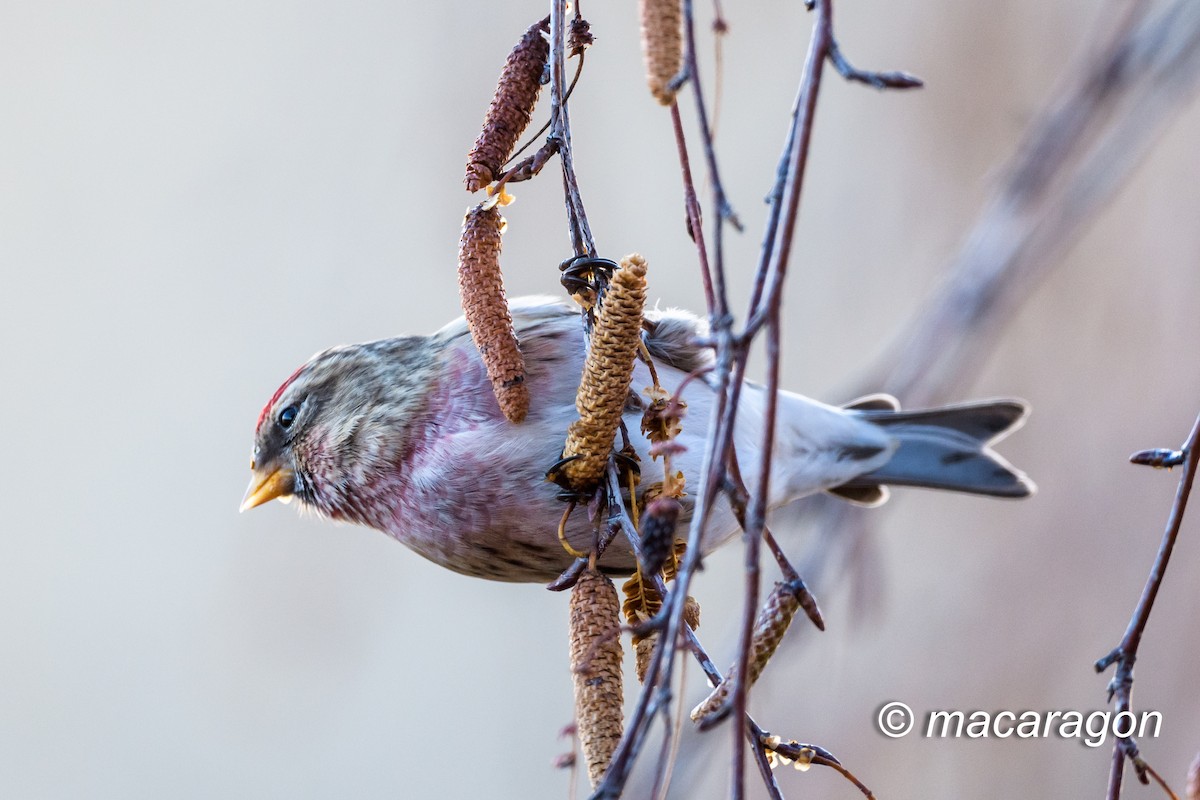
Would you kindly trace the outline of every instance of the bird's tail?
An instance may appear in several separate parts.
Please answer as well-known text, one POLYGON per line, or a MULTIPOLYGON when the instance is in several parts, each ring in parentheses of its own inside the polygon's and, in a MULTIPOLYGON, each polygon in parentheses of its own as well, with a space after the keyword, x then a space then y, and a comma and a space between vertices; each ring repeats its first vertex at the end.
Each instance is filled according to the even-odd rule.
POLYGON ((999 497, 1026 497, 1037 491, 1033 482, 989 447, 1021 426, 1028 412, 1027 404, 1015 398, 979 401, 926 410, 900 411, 893 398, 875 395, 847 406, 863 418, 881 427, 900 444, 886 465, 829 491, 848 499, 869 505, 883 502, 888 485, 917 486, 999 497))

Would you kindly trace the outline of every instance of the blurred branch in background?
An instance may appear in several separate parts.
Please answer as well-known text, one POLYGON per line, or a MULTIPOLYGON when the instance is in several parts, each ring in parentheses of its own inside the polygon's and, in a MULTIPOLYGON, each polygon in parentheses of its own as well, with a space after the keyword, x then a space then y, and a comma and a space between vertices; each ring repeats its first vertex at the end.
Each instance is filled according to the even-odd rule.
POLYGON ((1030 127, 1011 162, 1002 170, 1006 176, 970 232, 964 246, 949 267, 946 282, 900 338, 897 346, 871 371, 862 385, 894 393, 909 405, 938 402, 972 379, 997 331, 1057 264, 1085 227, 1109 201, 1175 115, 1194 95, 1200 76, 1200 4, 1182 0, 1165 3, 1138 3, 1112 34, 1108 45, 1085 60, 1030 127))
MULTIPOLYGON (((1105 45, 1085 56, 1051 97, 1049 104, 1033 121, 1013 157, 1002 169, 1003 178, 968 234, 962 248, 947 267, 947 277, 889 350, 847 396, 883 389, 915 407, 940 402, 974 379, 1002 328, 1080 236, 1088 222, 1102 210, 1181 109, 1194 97, 1200 80, 1200 4, 1190 0, 1135 3, 1113 27, 1105 45)), ((819 588, 845 569, 869 569, 873 559, 872 525, 879 517, 823 495, 802 500, 794 510, 817 530, 800 572, 819 588)))

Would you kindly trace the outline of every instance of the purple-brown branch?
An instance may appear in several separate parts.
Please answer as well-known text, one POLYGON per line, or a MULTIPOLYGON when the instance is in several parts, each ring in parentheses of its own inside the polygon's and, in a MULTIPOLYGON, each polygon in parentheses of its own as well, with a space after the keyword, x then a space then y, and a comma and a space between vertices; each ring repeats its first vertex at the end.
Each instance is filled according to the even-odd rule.
MULTIPOLYGON (((712 191, 713 203, 717 218, 713 229, 716 305, 709 304, 708 314, 715 331, 729 324, 729 308, 724 265, 724 229, 727 222, 740 231, 742 227, 729 201, 722 181, 715 150, 712 133, 698 68, 693 0, 683 0, 685 49, 683 73, 690 82, 712 191)), ((699 242, 703 232, 693 231, 693 238, 699 242)))
MULTIPOLYGON (((774 189, 745 330, 735 335, 728 305, 723 240, 726 224, 741 229, 721 182, 708 114, 698 73, 692 0, 684 0, 685 64, 679 81, 691 81, 716 216, 713 225, 713 249, 708 248, 678 107, 671 110, 679 154, 689 230, 696 244, 711 324, 716 364, 709 377, 715 396, 694 513, 688 533, 688 546, 670 593, 658 575, 653 580, 665 603, 652 623, 661 633, 627 729, 593 798, 619 797, 654 717, 669 717, 674 656, 683 636, 714 684, 722 678, 682 617, 689 584, 699 565, 701 539, 719 494, 726 492, 746 532, 746 591, 738 673, 747 675, 751 634, 758 606, 760 545, 765 537, 784 575, 799 578, 764 524, 775 427, 781 336, 779 310, 798 211, 823 66, 828 60, 848 79, 883 86, 908 87, 917 83, 900 73, 879 75, 854 70, 837 50, 832 31, 831 0, 817 0, 813 32, 774 189), (741 480, 732 438, 751 343, 764 325, 767 333, 768 372, 764 431, 759 460, 760 481, 751 494, 741 480)), ((596 254, 572 165, 569 116, 563 91, 565 0, 551 0, 551 128, 547 144, 525 170, 539 169, 552 151, 560 155, 573 248, 578 256, 596 254)), ((735 716, 747 725, 734 725, 732 798, 741 800, 744 793, 744 758, 747 739, 770 797, 782 797, 766 759, 764 733, 745 712, 749 686, 737 680, 733 693, 735 716)), ((623 528, 636 554, 641 543, 622 498, 618 473, 610 464, 607 501, 611 515, 607 535, 623 528)), ((581 559, 550 587, 558 590, 571 584, 583 564, 581 559)), ((823 625, 814 600, 808 595, 804 610, 819 627, 823 625)), ((822 762, 846 771, 826 751, 820 750, 822 762)))
MULTIPOLYGON (((591 800, 620 797, 633 764, 645 742, 650 723, 659 712, 666 714, 671 699, 668 692, 652 691, 665 657, 670 658, 675 649, 665 647, 665 636, 660 638, 646 676, 646 682, 626 728, 626 732, 602 782, 590 796, 591 800)), ((621 488, 617 471, 610 467, 607 484, 609 509, 609 539, 617 528, 623 532, 638 561, 643 558, 641 538, 624 504, 619 502, 621 488)), ((747 713, 744 717, 747 739, 754 744, 751 754, 764 777, 764 785, 772 800, 782 800, 782 795, 767 762, 764 743, 769 736, 747 713)), ((694 656, 712 685, 719 685, 724 677, 709 656, 693 630, 686 625, 680 630, 688 649, 694 656)), ((820 758, 814 758, 813 763, 834 768, 870 796, 869 791, 828 751, 816 745, 805 744, 796 746, 813 749, 820 758)), ((665 628, 670 619, 665 606, 658 617, 645 624, 645 628, 665 628)), ((660 574, 650 580, 661 596, 668 597, 668 590, 660 574)), ((770 749, 787 754, 788 743, 770 749)))
MULTIPOLYGON (((848 63, 835 50, 829 0, 818 0, 810 46, 775 187, 771 194, 772 204, 748 314, 750 321, 742 335, 732 336, 727 304, 723 255, 724 223, 736 224, 722 185, 697 69, 692 2, 685 0, 685 74, 692 84, 717 215, 714 225, 714 260, 711 274, 699 213, 677 109, 673 113, 681 161, 690 231, 701 259, 702 276, 715 275, 715 285, 707 292, 717 363, 715 379, 718 403, 706 450, 700 495, 689 535, 689 548, 677 579, 662 649, 668 655, 650 671, 669 686, 672 657, 688 584, 699 560, 699 540, 718 490, 728 481, 728 467, 736 458, 732 445, 733 424, 739 403, 749 345, 763 323, 768 325, 768 396, 760 468, 760 481, 751 500, 746 528, 746 587, 743 625, 739 651, 740 674, 747 674, 751 633, 756 615, 759 580, 759 548, 765 532, 766 499, 771 462, 779 368, 779 309, 806 166, 823 65, 828 60, 848 68, 848 63)), ((732 762, 732 797, 739 800, 744 794, 744 740, 735 725, 732 762)), ((738 681, 733 698, 736 719, 745 717, 748 687, 738 681)), ((820 620, 814 603, 806 604, 806 612, 820 620)), ((777 558, 782 555, 772 539, 777 558)), ((784 557, 780 564, 790 566, 784 557)))
MULTIPOLYGON (((1125 633, 1117 647, 1096 662, 1094 666, 1098 674, 1115 664, 1116 669, 1108 688, 1108 701, 1116 700, 1117 713, 1130 711, 1134 667, 1139 647, 1178 536, 1200 459, 1200 416, 1198 416, 1191 431, 1179 452, 1182 471, 1176 494, 1156 558, 1140 598, 1125 633)), ((1121 737, 1114 745, 1107 800, 1116 800, 1120 797, 1124 762, 1127 757, 1133 764, 1142 783, 1148 783, 1150 770, 1140 755, 1136 740, 1132 737, 1121 737)))
POLYGON ((852 66, 842 53, 835 39, 831 39, 828 48, 828 59, 843 78, 852 82, 861 82, 881 90, 888 89, 902 89, 919 88, 924 85, 923 81, 917 77, 901 71, 883 72, 874 72, 860 70, 852 66))
POLYGON ((684 202, 689 232, 696 245, 702 283, 705 295, 707 308, 711 314, 716 306, 711 269, 709 263, 703 228, 702 215, 694 185, 690 161, 680 113, 677 102, 673 102, 670 108, 680 164, 684 191, 684 202))
MULTIPOLYGON (((832 40, 829 0, 818 0, 811 39, 800 82, 799 96, 793 116, 793 126, 785 150, 788 166, 783 175, 780 212, 772 214, 771 226, 779 226, 776 233, 766 238, 771 251, 770 257, 761 260, 754 298, 768 320, 767 343, 768 368, 758 484, 753 493, 747 516, 744 565, 745 573, 744 605, 732 699, 734 719, 745 718, 748 702, 751 643, 758 605, 760 573, 759 557, 765 522, 776 420, 780 351, 779 317, 780 291, 786 274, 810 144, 823 68, 832 40), (771 286, 764 297, 757 288, 770 274, 771 286)), ((744 738, 735 724, 733 736, 731 798, 742 800, 744 793, 744 738)), ((755 330, 749 326, 741 338, 744 347, 753 337, 755 330)), ((751 304, 750 315, 756 315, 756 308, 751 304)))
POLYGON ((561 162, 566 203, 573 248, 576 256, 595 255, 596 249, 581 196, 573 162, 570 119, 567 102, 565 74, 566 43, 566 0, 551 0, 550 25, 550 73, 551 119, 549 138, 553 141, 561 162))
MULTIPOLYGON (((933 343, 974 339, 946 335, 947 329, 986 330, 1023 290, 1026 294, 1038 273, 1028 265, 1051 262, 1047 254, 1057 249, 1091 216, 1134 162, 1144 143, 1155 126, 1144 123, 1159 121, 1194 84, 1197 48, 1177 45, 1196 37, 1196 11, 1178 2, 1171 13, 1127 27, 1127 40, 1115 44, 1102 80, 1085 84, 1075 105, 1060 106, 1048 118, 1043 136, 1034 135, 1024 157, 1033 170, 1014 169, 1002 202, 989 210, 991 221, 1010 222, 973 239, 963 266, 969 296, 947 291, 938 310, 952 310, 940 318, 932 313, 933 343), (1043 180, 1047 169, 1066 169, 1070 181, 1043 180), (1143 119, 1119 100, 1132 95, 1143 119), (1000 270, 987 263, 1000 247, 1000 270), (1140 96, 1132 90, 1139 83, 1153 88, 1140 96), (1100 129, 1104 133, 1088 137, 1075 135, 1100 129), (1116 113, 1112 132, 1102 129, 1116 113), (1028 213, 1030 206, 1045 213, 1028 213)), ((700 560, 697 545, 720 486, 728 491, 733 418, 737 412, 746 348, 761 328, 777 329, 778 310, 803 173, 794 169, 799 153, 806 157, 818 82, 802 85, 773 200, 748 322, 741 335, 734 335, 725 295, 723 236, 729 209, 719 178, 710 128, 697 79, 691 2, 685 2, 688 51, 683 78, 692 80, 717 213, 710 284, 707 293, 717 365, 711 377, 718 397, 710 429, 695 516, 688 534, 691 546, 682 566, 676 588, 665 604, 662 623, 666 629, 647 680, 646 698, 653 692, 661 702, 646 704, 651 709, 664 708, 669 701, 671 669, 679 635, 687 636, 694 652, 700 653, 691 633, 680 622, 686 587, 700 560), (807 109, 807 128, 799 122, 801 109, 807 109)), ((810 5, 818 11, 809 52, 823 47, 819 64, 827 60, 848 79, 882 87, 906 88, 917 83, 902 73, 867 73, 854 69, 839 51, 832 34, 829 0, 816 0, 810 5)), ((946 369, 947 364, 963 365, 968 346, 949 348, 949 359, 921 358, 913 380, 905 381, 903 361, 887 382, 934 393, 962 370, 946 369)), ((684 163, 686 202, 690 229, 707 273, 708 257, 689 167, 684 163)), ((735 745, 733 796, 741 796, 741 738, 735 745)), ((755 578, 757 555, 747 552, 748 576, 755 578)), ((676 111, 677 139, 683 160, 687 156, 676 111)), ((747 580, 751 608, 758 583, 747 580)), ((1120 752, 1113 764, 1118 780, 1124 757, 1120 752)), ((929 347, 909 348, 920 354, 929 347)))

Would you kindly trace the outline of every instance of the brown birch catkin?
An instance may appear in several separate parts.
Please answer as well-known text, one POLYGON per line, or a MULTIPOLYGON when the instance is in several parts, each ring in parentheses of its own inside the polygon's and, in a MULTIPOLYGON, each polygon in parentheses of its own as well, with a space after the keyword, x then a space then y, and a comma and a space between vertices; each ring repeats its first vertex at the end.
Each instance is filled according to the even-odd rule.
MULTIPOLYGON (((663 604, 663 599, 651 581, 638 572, 633 575, 622 587, 625 598, 622 608, 628 623, 634 627, 650 619, 659 612, 663 604)), ((636 632, 631 636, 635 654, 635 674, 640 684, 644 682, 658 637, 658 632, 653 630, 643 635, 636 632)), ((700 618, 700 605, 690 594, 685 599, 683 621, 693 630, 698 630, 700 618)))
POLYGON ((623 733, 623 686, 621 670, 623 657, 619 634, 620 601, 610 579, 589 567, 581 575, 572 590, 569 603, 570 661, 573 674, 577 732, 592 787, 596 786, 604 775, 623 733))
POLYGON ((663 105, 671 105, 676 91, 670 88, 670 82, 680 72, 682 65, 682 0, 640 0, 642 47, 648 86, 653 96, 663 105))
MULTIPOLYGON (((779 582, 775 586, 758 616, 751 640, 748 685, 753 685, 777 648, 801 604, 796 584, 779 582)), ((693 721, 699 722, 710 716, 727 712, 733 680, 736 674, 735 666, 719 685, 713 689, 709 696, 692 710, 691 717, 693 721)))
POLYGON ((631 383, 640 336, 646 291, 646 262, 639 254, 631 254, 622 260, 620 268, 614 272, 597 317, 576 400, 579 419, 570 424, 563 452, 564 457, 579 456, 563 465, 562 471, 572 488, 579 491, 593 489, 603 476, 631 383))
POLYGON ((642 570, 651 575, 659 573, 668 559, 672 556, 675 542, 675 533, 682 506, 677 500, 671 497, 660 496, 649 503, 642 517, 640 537, 643 557, 642 570))
POLYGON ((498 404, 508 420, 517 424, 525 418, 529 405, 529 395, 525 380, 525 366, 513 325, 503 285, 499 261, 502 235, 505 222, 494 202, 488 201, 469 210, 465 216, 460 241, 458 268, 460 296, 467 323, 485 366, 498 404))
POLYGON ((481 131, 467 158, 465 182, 468 191, 475 192, 497 179, 504 164, 515 148, 517 141, 529 123, 541 88, 541 77, 549 56, 549 43, 543 34, 548 30, 548 17, 530 27, 509 55, 502 70, 481 131))

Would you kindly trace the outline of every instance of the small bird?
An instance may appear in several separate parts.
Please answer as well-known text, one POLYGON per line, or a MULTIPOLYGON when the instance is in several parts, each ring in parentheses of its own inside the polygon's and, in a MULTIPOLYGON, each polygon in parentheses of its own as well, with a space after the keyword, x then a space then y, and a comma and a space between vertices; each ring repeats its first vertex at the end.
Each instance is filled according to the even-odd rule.
MULTIPOLYGON (((327 349, 311 358, 278 388, 258 417, 251 467, 254 475, 241 507, 243 511, 275 499, 297 499, 302 507, 327 518, 361 524, 383 531, 437 564, 466 575, 502 581, 543 582, 554 579, 574 560, 558 540, 557 531, 565 507, 545 473, 560 458, 567 425, 576 418, 575 397, 586 352, 577 307, 547 298, 525 298, 511 302, 513 322, 525 361, 531 404, 524 422, 513 424, 501 413, 482 362, 462 317, 431 336, 407 336, 327 349)), ((1000 399, 905 412, 892 397, 876 394, 840 409, 788 392, 779 393, 769 504, 773 509, 822 490, 866 506, 884 502, 889 485, 926 487, 1000 497, 1026 497, 1035 491, 1032 482, 989 448, 1022 424, 1028 409, 1022 400, 1000 399)), ((712 351, 696 342, 708 333, 704 322, 685 311, 647 311, 644 341, 663 386, 673 392, 688 374, 712 364, 712 351)), ((714 390, 702 380, 691 380, 681 395, 688 405, 672 466, 698 481, 714 390)), ((766 391, 749 381, 744 387, 734 435, 744 477, 752 486, 758 479, 758 459, 748 456, 759 447, 766 391)), ((740 529, 727 502, 718 501, 701 545, 706 554, 736 535, 740 529)), ((645 473, 651 444, 638 434, 645 401, 631 390, 625 411, 626 426, 645 473)), ((602 571, 632 573, 637 561, 622 537, 616 537, 598 562, 602 571)), ((571 514, 564 536, 577 550, 588 551, 596 533, 584 512, 571 514)), ((651 386, 648 367, 638 362, 632 387, 651 386)), ((694 496, 684 497, 683 523, 690 517, 694 496)))

